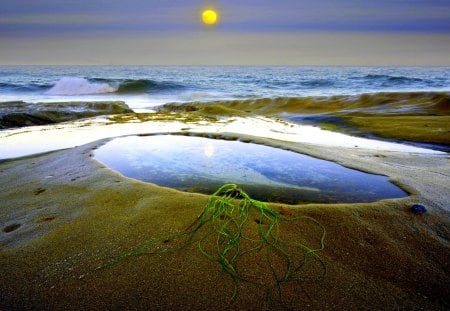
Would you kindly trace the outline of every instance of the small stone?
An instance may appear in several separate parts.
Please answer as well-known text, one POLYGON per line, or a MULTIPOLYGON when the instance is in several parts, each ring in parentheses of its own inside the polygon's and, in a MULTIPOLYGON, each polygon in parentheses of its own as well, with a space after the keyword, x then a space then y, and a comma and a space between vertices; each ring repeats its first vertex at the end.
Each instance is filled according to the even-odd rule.
POLYGON ((34 195, 38 195, 46 191, 46 189, 42 188, 38 188, 33 191, 34 195))
POLYGON ((427 211, 426 207, 420 204, 414 204, 410 209, 410 211, 416 214, 422 214, 427 212, 427 211))

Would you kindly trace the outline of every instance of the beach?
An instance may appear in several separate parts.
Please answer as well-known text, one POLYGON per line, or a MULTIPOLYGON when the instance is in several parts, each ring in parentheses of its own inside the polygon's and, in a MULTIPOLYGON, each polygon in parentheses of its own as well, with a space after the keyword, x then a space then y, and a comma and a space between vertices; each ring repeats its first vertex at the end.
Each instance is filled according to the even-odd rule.
POLYGON ((435 0, 419 1, 251 1, 90 1, 27 1, 1 0, 0 21, 0 311, 92 311, 146 311, 253 310, 257 311, 450 310, 450 1, 435 0))
MULTIPOLYGON (((257 310, 286 308, 295 310, 352 309, 430 309, 443 310, 448 307, 448 246, 449 184, 450 168, 446 154, 402 145, 405 150, 393 150, 373 143, 360 147, 320 145, 298 141, 297 125, 259 117, 250 117, 231 122, 224 119, 218 121, 198 120, 187 123, 182 120, 146 121, 131 121, 112 124, 110 119, 90 120, 86 127, 74 122, 46 128, 42 127, 18 129, 25 140, 34 141, 43 135, 84 138, 79 147, 61 145, 64 150, 5 161, 1 164, 2 240, 1 262, 2 306, 7 309, 159 309, 215 309, 257 310), (271 202, 270 207, 294 219, 301 216, 313 217, 326 228, 325 248, 321 254, 327 268, 325 276, 318 279, 318 265, 312 262, 306 271, 313 276, 283 284, 279 297, 267 298, 267 288, 271 278, 260 267, 266 255, 257 253, 246 257, 243 264, 252 276, 267 286, 256 285, 245 282, 238 283, 238 297, 230 303, 232 283, 218 263, 208 260, 193 244, 175 252, 127 258, 110 267, 104 267, 111 260, 146 241, 169 232, 183 231, 197 217, 208 199, 206 195, 182 192, 127 178, 91 158, 94 150, 106 142, 102 126, 112 138, 119 134, 169 133, 231 139, 264 144, 303 153, 368 172, 385 175, 411 194, 407 198, 382 200, 374 203, 288 205, 271 202), (416 203, 424 204, 428 210, 424 215, 411 212, 411 206, 416 203), (266 131, 257 136, 251 131, 263 126, 266 131), (86 143, 86 137, 95 141, 86 143)), ((318 229, 298 219, 281 223, 287 237, 317 243, 318 229)), ((8 136, 1 140, 8 145, 8 136)))

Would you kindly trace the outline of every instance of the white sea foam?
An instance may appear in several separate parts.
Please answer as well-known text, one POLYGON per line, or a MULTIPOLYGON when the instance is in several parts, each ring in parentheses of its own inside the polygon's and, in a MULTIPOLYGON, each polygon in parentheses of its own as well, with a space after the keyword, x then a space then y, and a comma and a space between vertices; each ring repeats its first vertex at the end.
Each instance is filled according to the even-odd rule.
POLYGON ((86 79, 82 78, 70 77, 65 77, 57 81, 53 87, 44 94, 49 95, 81 95, 96 94, 111 93, 116 91, 118 89, 106 83, 96 83, 90 82, 86 79))

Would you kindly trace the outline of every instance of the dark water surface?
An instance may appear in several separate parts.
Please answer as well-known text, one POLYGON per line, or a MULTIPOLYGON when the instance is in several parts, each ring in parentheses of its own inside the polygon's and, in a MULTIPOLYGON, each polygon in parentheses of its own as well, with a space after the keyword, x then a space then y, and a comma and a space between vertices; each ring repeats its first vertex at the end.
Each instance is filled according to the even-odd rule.
POLYGON ((185 191, 212 194, 222 183, 236 183, 257 200, 289 203, 316 202, 326 203, 345 202, 372 202, 380 199, 406 197, 407 193, 388 181, 388 177, 370 174, 344 167, 333 162, 318 159, 298 153, 261 145, 236 141, 227 141, 196 137, 169 135, 159 135, 155 136, 132 136, 114 139, 95 151, 95 158, 125 176, 185 191))

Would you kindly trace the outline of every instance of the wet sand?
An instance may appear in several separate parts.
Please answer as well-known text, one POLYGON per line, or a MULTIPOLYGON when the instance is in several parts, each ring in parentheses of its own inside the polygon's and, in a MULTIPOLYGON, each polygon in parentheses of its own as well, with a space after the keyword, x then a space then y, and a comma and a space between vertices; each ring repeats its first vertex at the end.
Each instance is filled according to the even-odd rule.
MULTIPOLYGON (((0 163, 0 273, 0 309, 103 310, 221 310, 229 308, 236 310, 327 310, 406 310, 445 310, 449 308, 449 263, 450 163, 447 155, 429 155, 359 148, 331 147, 238 134, 201 131, 195 135, 240 139, 293 150, 369 172, 386 175, 412 195, 406 198, 386 200, 365 204, 315 204, 301 205, 269 204, 272 208, 283 213, 291 221, 284 221, 279 225, 286 239, 319 244, 317 227, 297 217, 304 215, 313 217, 326 228, 325 248, 321 255, 327 266, 327 273, 323 279, 317 279, 321 268, 313 261, 305 267, 305 273, 312 278, 284 283, 280 295, 268 300, 266 287, 240 281, 238 297, 230 306, 232 283, 219 264, 208 260, 194 244, 173 253, 127 258, 112 267, 104 267, 108 262, 147 240, 184 229, 192 223, 206 203, 208 196, 181 192, 126 178, 92 159, 92 151, 108 139, 69 149, 0 163), (429 209, 424 215, 410 212, 413 203, 421 203, 429 209)), ((267 285, 271 284, 271 272, 264 269, 265 253, 256 253, 245 257, 242 268, 253 278, 267 285)), ((283 263, 275 262, 275 269, 283 269, 283 263)))
POLYGON ((167 104, 160 107, 160 111, 189 111, 204 116, 227 115, 254 115, 275 116, 291 122, 299 122, 305 124, 314 124, 327 129, 347 133, 358 136, 381 138, 440 145, 447 151, 450 144, 450 94, 445 92, 391 92, 389 93, 379 93, 355 95, 319 96, 314 97, 249 99, 216 101, 208 103, 195 102, 181 105, 177 104, 167 104))

